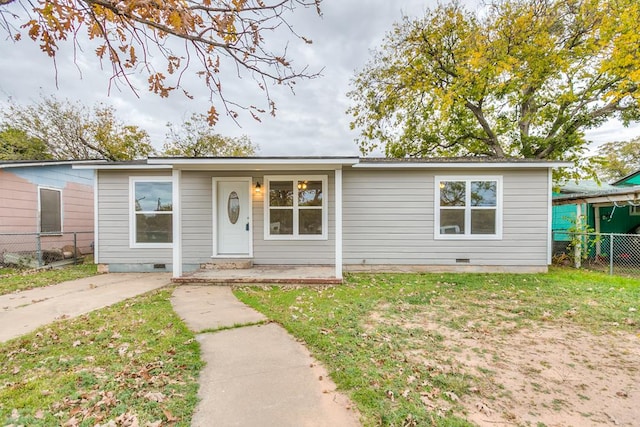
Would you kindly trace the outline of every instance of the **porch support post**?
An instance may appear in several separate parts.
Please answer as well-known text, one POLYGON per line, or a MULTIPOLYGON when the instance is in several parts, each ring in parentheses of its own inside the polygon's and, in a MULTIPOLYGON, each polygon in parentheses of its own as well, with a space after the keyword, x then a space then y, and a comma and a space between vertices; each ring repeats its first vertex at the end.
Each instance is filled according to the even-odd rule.
POLYGON ((548 167, 548 175, 547 179, 548 183, 547 194, 547 236, 547 265, 552 265, 553 247, 553 176, 552 169, 548 167))
POLYGON ((94 211, 93 214, 94 227, 93 236, 93 246, 94 264, 100 264, 99 253, 99 208, 98 200, 99 188, 98 170, 94 168, 93 173, 94 173, 93 180, 93 197, 94 195, 93 206, 94 211))
POLYGON ((578 203, 576 206, 576 222, 575 226, 576 230, 576 235, 575 233, 573 239, 574 245, 574 267, 577 269, 581 268, 582 249, 582 245, 583 237, 581 233, 583 221, 582 214, 582 204, 578 203))
POLYGON ((173 222, 172 228, 173 236, 173 255, 172 259, 173 269, 173 277, 178 278, 182 276, 182 258, 181 211, 181 170, 172 169, 172 184, 173 194, 172 198, 173 222))
POLYGON ((342 169, 336 169, 334 177, 335 185, 335 274, 337 279, 342 279, 343 247, 342 212, 342 169))
POLYGON ((602 254, 600 237, 601 229, 601 223, 600 206, 595 206, 594 210, 594 214, 596 239, 596 260, 598 260, 602 254))

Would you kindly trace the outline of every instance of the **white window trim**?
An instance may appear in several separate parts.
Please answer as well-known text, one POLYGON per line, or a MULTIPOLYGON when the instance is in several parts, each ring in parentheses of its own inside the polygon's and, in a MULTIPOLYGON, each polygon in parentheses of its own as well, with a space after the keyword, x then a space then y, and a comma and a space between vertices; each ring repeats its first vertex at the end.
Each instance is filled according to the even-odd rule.
POLYGON ((58 236, 63 235, 64 229, 64 214, 63 197, 63 193, 62 189, 53 187, 43 186, 38 186, 38 206, 37 227, 38 233, 48 236, 58 236), (60 197, 60 231, 52 232, 42 232, 41 228, 42 222, 42 210, 41 191, 42 189, 46 190, 57 191, 60 197))
MULTIPOLYGON (((135 199, 135 183, 140 182, 164 182, 172 184, 172 195, 175 190, 173 187, 173 180, 171 176, 164 177, 152 176, 131 176, 129 179, 129 226, 130 248, 173 248, 173 243, 140 243, 136 242, 136 231, 135 226, 136 222, 135 199)), ((172 223, 176 218, 174 212, 176 207, 172 205, 172 209, 171 213, 172 217, 172 223)), ((175 241, 175 236, 173 236, 173 241, 175 241)))
POLYGON ((296 175, 280 175, 264 176, 264 200, 263 204, 264 216, 264 240, 328 240, 328 218, 329 200, 328 175, 312 175, 298 174, 296 175), (296 182, 305 180, 310 181, 321 181, 323 194, 322 213, 322 234, 318 235, 302 235, 298 234, 298 217, 299 213, 296 182), (270 181, 294 181, 293 219, 294 235, 270 235, 269 210, 270 181))
POLYGON ((471 175, 442 175, 440 176, 435 176, 434 183, 434 239, 441 240, 502 240, 503 234, 503 176, 471 175), (471 228, 471 217, 469 213, 471 208, 468 204, 468 199, 471 195, 467 193, 467 206, 465 206, 465 228, 468 234, 444 234, 440 232, 440 214, 441 210, 440 203, 440 183, 443 181, 465 181, 467 184, 472 181, 496 181, 497 185, 496 204, 496 234, 489 235, 487 234, 470 234, 471 228))
POLYGON ((629 215, 632 216, 640 216, 640 206, 634 205, 629 205, 629 215))

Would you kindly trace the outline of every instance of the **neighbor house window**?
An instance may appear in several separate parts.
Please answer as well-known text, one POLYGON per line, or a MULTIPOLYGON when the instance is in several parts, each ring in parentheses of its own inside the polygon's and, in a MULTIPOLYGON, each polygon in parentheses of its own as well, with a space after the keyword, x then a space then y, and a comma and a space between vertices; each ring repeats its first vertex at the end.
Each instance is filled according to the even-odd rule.
POLYGON ((131 225, 130 230, 132 247, 171 247, 172 241, 173 218, 172 203, 172 181, 165 178, 132 178, 130 184, 131 210, 131 225))
POLYGON ((436 222, 435 237, 440 238, 474 238, 481 239, 485 238, 492 239, 501 238, 502 219, 501 204, 501 177, 436 177, 436 215, 436 222))
POLYGON ((50 234, 58 234, 62 233, 62 203, 61 190, 48 188, 39 188, 39 206, 40 232, 50 234))
POLYGON ((265 196, 265 239, 327 239, 327 176, 273 176, 265 178, 267 189, 265 196))

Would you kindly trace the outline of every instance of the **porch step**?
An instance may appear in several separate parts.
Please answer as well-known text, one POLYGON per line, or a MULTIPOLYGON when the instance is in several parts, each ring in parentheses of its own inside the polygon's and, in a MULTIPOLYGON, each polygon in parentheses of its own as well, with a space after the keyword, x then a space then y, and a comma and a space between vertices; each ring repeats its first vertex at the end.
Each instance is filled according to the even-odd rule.
POLYGON ((218 285, 294 285, 332 285, 342 283, 342 279, 335 276, 335 267, 331 266, 310 265, 306 266, 284 265, 255 265, 251 269, 225 269, 221 268, 195 271, 187 273, 182 277, 171 279, 175 283, 207 284, 218 285))
POLYGON ((240 258, 242 259, 215 259, 207 263, 200 264, 200 270, 226 270, 245 269, 249 269, 253 267, 253 259, 240 258))
POLYGON ((185 276, 178 278, 172 278, 170 282, 180 284, 218 285, 230 286, 237 285, 289 285, 293 286, 306 285, 338 285, 343 283, 343 279, 333 278, 300 278, 296 279, 290 278, 253 278, 249 277, 243 278, 226 278, 204 277, 185 276))

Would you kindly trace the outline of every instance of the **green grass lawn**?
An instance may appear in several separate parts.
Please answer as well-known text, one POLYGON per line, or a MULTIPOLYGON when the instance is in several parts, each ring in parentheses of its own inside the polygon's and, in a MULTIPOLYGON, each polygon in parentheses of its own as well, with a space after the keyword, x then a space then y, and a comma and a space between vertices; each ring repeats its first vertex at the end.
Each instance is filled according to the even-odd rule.
POLYGON ((79 264, 55 269, 25 270, 10 268, 0 268, 0 295, 8 294, 13 292, 46 286, 70 280, 91 276, 97 274, 97 265, 92 264, 79 264))
POLYGON ((0 345, 0 424, 7 425, 47 426, 58 425, 74 426, 114 425, 158 426, 163 425, 189 426, 197 398, 197 377, 202 364, 199 354, 199 345, 193 335, 172 310, 170 302, 171 290, 161 290, 137 297, 78 318, 60 321, 19 338, 0 345))
MULTIPOLYGON (((341 286, 285 288, 272 287, 236 289, 235 294, 305 342, 316 358, 325 364, 337 386, 354 400, 366 425, 405 426, 437 425, 450 426, 469 426, 468 411, 460 402, 488 391, 492 372, 480 367, 473 374, 457 368, 454 356, 482 348, 452 348, 447 341, 452 334, 503 337, 508 342, 521 331, 555 328, 572 331, 576 329, 601 336, 640 336, 640 280, 565 269, 552 269, 549 274, 527 275, 453 274, 408 274, 350 275, 341 286)), ((172 290, 159 290, 74 319, 62 320, 0 346, 0 421, 5 425, 104 425, 111 421, 118 425, 189 425, 197 399, 197 376, 202 366, 198 342, 172 310, 169 298, 172 290)), ((557 400, 558 411, 567 404, 557 400)), ((509 390, 496 390, 506 395, 509 390)))
POLYGON ((451 352, 462 352, 466 349, 451 349, 445 345, 444 329, 450 334, 474 332, 481 337, 483 332, 508 336, 522 330, 569 325, 592 334, 639 334, 640 280, 565 269, 552 269, 548 274, 526 275, 492 274, 422 274, 348 275, 345 285, 322 288, 305 287, 285 289, 275 287, 238 289, 235 293, 243 301, 259 310, 305 342, 316 358, 326 365, 339 388, 351 397, 362 414, 365 425, 408 426, 434 425, 457 426, 470 425, 459 401, 486 386, 481 369, 474 375, 455 369, 451 352))

